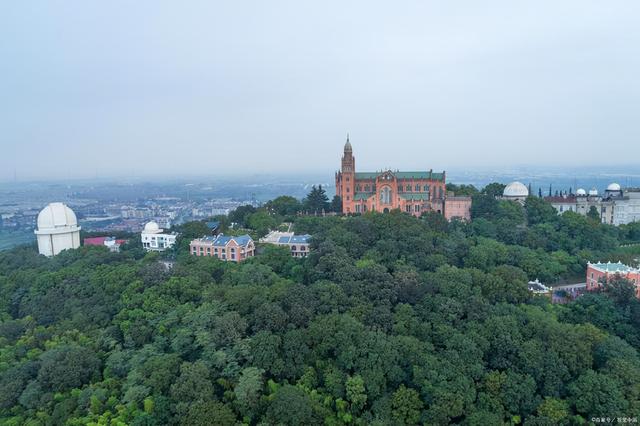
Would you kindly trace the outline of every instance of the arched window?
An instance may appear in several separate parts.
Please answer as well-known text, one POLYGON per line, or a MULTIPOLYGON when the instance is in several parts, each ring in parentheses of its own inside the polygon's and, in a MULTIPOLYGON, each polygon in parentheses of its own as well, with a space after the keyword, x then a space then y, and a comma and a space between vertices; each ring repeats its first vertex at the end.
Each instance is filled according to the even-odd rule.
POLYGON ((392 192, 390 188, 386 186, 382 188, 380 196, 380 200, 382 204, 391 204, 392 192))

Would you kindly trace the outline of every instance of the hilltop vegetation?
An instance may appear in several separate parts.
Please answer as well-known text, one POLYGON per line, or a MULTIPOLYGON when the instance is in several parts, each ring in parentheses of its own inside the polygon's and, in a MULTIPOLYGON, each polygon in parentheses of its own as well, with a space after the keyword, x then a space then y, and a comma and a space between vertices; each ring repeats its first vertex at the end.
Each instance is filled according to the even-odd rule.
MULTIPOLYGON (((172 254, 176 266, 167 271, 156 254, 144 254, 134 243, 121 253, 109 253, 102 247, 85 247, 46 260, 27 247, 0 253, 0 423, 9 425, 84 424, 176 425, 279 424, 291 425, 398 424, 531 425, 582 424, 594 417, 636 416, 640 411, 640 303, 627 292, 624 282, 612 292, 585 296, 566 306, 549 305, 547 299, 531 296, 526 287, 527 280, 538 277, 547 282, 582 277, 586 260, 632 260, 639 251, 619 245, 640 241, 639 225, 614 228, 575 214, 558 215, 542 200, 530 198, 525 206, 493 199, 490 187, 474 196, 474 221, 448 223, 435 213, 418 219, 398 212, 350 217, 298 217, 287 198, 261 209, 239 209, 235 222, 259 235, 267 222, 278 225, 283 219, 293 220, 296 232, 313 234, 313 251, 307 259, 292 259, 285 249, 269 246, 255 258, 238 265, 188 255, 183 241, 172 254)), ((183 234, 195 236, 206 230, 201 223, 183 225, 183 234)))

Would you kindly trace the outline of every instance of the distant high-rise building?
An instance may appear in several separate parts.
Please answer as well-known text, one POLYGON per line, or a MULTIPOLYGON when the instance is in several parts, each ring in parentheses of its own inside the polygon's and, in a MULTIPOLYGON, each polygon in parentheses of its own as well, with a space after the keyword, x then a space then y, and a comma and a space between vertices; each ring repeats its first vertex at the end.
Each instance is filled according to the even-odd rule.
POLYGON ((48 256, 54 256, 67 249, 74 249, 80 247, 80 230, 75 213, 69 207, 62 203, 58 202, 47 205, 39 214, 37 220, 37 228, 35 231, 37 238, 39 253, 48 256))

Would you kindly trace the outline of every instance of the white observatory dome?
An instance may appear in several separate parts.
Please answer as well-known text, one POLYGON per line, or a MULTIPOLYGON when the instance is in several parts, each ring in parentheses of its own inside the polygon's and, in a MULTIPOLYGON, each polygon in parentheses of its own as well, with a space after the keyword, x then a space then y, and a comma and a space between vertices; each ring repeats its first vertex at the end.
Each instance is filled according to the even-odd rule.
POLYGON ((597 196, 598 194, 598 192, 596 188, 593 188, 589 190, 588 195, 591 196, 597 196))
POLYGON ((144 231, 148 233, 156 233, 160 231, 159 225, 154 221, 151 221, 147 223, 144 228, 144 231))
POLYGON ((39 214, 37 220, 37 225, 39 231, 68 227, 76 227, 78 223, 75 213, 70 208, 64 204, 59 202, 48 204, 39 214))
POLYGON ((503 194, 504 197, 517 198, 526 197, 530 194, 526 186, 520 182, 516 181, 508 184, 505 188, 503 194))
POLYGON ((576 191, 576 195, 579 196, 586 196, 587 194, 587 193, 584 188, 580 188, 576 191))
POLYGON ((57 202, 47 205, 39 214, 37 220, 37 228, 35 231, 37 238, 39 253, 48 256, 54 256, 64 250, 73 249, 80 247, 80 229, 75 213, 63 203, 57 202))
POLYGON ((617 183, 612 183, 608 185, 607 190, 608 191, 616 191, 616 192, 621 190, 621 186, 617 183))

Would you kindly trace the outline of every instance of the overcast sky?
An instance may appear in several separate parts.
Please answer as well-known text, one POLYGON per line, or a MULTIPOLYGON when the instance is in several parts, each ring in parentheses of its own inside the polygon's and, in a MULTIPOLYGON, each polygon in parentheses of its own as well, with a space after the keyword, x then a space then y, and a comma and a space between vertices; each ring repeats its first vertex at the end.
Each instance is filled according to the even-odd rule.
POLYGON ((358 169, 453 169, 522 164, 577 165, 640 164, 640 2, 591 0, 483 1, 226 1, 15 1, 0 2, 0 180, 38 178, 250 173, 327 172, 330 176, 338 166, 346 132, 350 133, 358 169))

